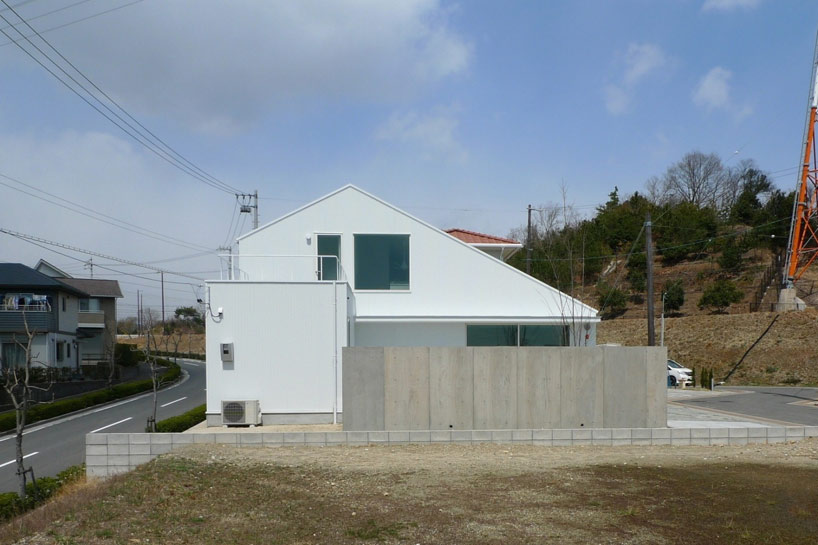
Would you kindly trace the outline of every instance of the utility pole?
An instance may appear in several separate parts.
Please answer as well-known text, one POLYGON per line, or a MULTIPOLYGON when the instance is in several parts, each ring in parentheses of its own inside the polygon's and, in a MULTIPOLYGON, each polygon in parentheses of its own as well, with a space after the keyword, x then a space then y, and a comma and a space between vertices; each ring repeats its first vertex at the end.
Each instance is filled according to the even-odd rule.
POLYGON ((93 278, 93 259, 92 257, 84 264, 84 268, 89 268, 90 270, 90 276, 92 280, 93 278))
POLYGON ((140 294, 140 290, 137 290, 137 336, 141 336, 141 311, 140 294))
POLYGON ((165 311, 164 288, 164 273, 160 271, 161 285, 161 293, 162 315, 162 322, 164 328, 165 320, 165 311))
POLYGON ((532 206, 529 204, 527 208, 527 237, 526 244, 527 248, 526 263, 526 272, 529 276, 531 273, 531 268, 532 248, 531 244, 532 232, 531 218, 532 206))
POLYGON ((653 274, 653 256, 652 229, 651 214, 647 213, 645 222, 646 242, 647 287, 647 309, 648 331, 648 346, 655 346, 654 311, 654 297, 653 274))
POLYGON ((256 189, 253 194, 236 194, 236 198, 241 200, 241 204, 239 210, 240 213, 253 213, 253 228, 254 230, 258 228, 258 192, 256 189))
POLYGON ((259 225, 258 216, 258 192, 259 191, 255 190, 253 196, 254 200, 254 204, 253 208, 254 210, 253 225, 253 230, 258 229, 259 225))

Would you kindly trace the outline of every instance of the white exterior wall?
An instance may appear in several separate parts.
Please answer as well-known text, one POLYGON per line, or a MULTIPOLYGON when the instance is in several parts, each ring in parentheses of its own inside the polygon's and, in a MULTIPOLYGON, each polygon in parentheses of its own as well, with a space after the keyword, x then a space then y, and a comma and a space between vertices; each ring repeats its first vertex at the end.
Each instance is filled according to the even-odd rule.
POLYGON ((58 306, 58 328, 60 332, 76 332, 78 325, 79 301, 78 297, 63 292, 59 292, 56 303, 58 306), (66 301, 65 311, 63 311, 62 302, 64 297, 66 301))
POLYGON ((479 250, 448 235, 353 187, 349 186, 329 196, 244 236, 239 239, 240 267, 250 279, 307 274, 315 268, 315 261, 295 258, 254 258, 245 256, 262 254, 291 255, 316 255, 316 234, 341 234, 341 264, 355 296, 357 322, 411 319, 421 322, 462 318, 470 323, 563 323, 565 316, 581 316, 592 322, 598 321, 595 310, 479 250), (410 234, 410 289, 406 291, 370 291, 354 290, 354 234, 410 234), (278 267, 273 273, 271 263, 278 267))
POLYGON ((334 284, 322 282, 304 283, 230 282, 213 281, 208 283, 210 310, 206 318, 207 388, 207 414, 220 414, 222 400, 259 400, 262 414, 303 413, 331 414, 336 398, 340 412, 340 348, 346 346, 347 286, 342 283, 334 284), (221 362, 220 343, 234 343, 234 362, 229 364, 221 362), (337 398, 335 393, 336 383, 333 378, 334 359, 336 352, 338 357, 337 368, 337 398), (221 319, 212 315, 221 307, 223 311, 221 319), (336 327, 337 339, 332 331, 336 327))
POLYGON ((361 323, 356 326, 356 333, 354 346, 400 346, 404 347, 415 346, 466 346, 466 327, 464 323, 361 323))

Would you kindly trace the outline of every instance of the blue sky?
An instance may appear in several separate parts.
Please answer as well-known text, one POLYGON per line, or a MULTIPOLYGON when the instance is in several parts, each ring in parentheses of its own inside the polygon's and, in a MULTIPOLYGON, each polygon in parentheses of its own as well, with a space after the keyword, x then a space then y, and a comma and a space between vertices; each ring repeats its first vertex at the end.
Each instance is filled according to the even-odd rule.
MULTIPOLYGON (((442 228, 459 227, 502 235, 525 222, 525 206, 560 203, 564 185, 568 201, 588 213, 617 185, 624 194, 642 190, 646 181, 692 150, 717 153, 729 164, 752 158, 784 189, 794 188, 818 18, 818 2, 755 0, 452 2, 430 0, 330 2, 161 2, 157 0, 7 0, 70 61, 144 124, 207 172, 244 191, 259 190, 262 223, 350 182, 442 228)), ((212 249, 230 240, 235 199, 174 170, 119 131, 11 44, 0 47, 0 173, 106 214, 212 249)), ((194 252, 114 228, 0 185, 1 227, 140 262, 178 258, 194 252)), ((33 264, 40 256, 82 274, 81 254, 58 255, 7 236, 1 236, 2 259, 33 264)), ((124 284, 127 314, 137 288, 147 291, 146 304, 158 304, 156 277, 111 276, 124 284)), ((205 257, 164 262, 162 267, 212 278, 219 260, 205 257)), ((168 299, 169 307, 192 302, 196 287, 180 283, 168 299)))

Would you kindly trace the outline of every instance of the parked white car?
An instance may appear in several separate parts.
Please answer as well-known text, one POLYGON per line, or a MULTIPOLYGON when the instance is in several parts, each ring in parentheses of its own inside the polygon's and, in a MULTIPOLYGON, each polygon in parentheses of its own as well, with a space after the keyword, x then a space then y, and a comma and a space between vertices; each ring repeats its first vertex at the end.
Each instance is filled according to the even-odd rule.
POLYGON ((692 370, 684 367, 673 360, 668 360, 667 365, 669 381, 670 386, 675 387, 681 384, 684 386, 693 385, 692 370))

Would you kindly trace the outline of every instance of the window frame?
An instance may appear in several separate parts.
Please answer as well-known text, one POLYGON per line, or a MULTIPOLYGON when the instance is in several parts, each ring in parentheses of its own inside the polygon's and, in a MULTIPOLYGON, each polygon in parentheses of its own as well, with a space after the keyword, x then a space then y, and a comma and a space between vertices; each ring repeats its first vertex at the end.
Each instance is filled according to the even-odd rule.
POLYGON ((379 232, 352 232, 353 240, 352 246, 354 270, 352 280, 353 290, 368 293, 411 293, 412 289, 412 266, 413 260, 412 241, 412 237, 411 233, 405 232, 393 232, 389 233, 379 232), (356 241, 358 236, 391 236, 406 237, 407 243, 407 257, 408 261, 407 266, 407 288, 402 288, 389 289, 383 288, 358 288, 357 285, 358 274, 356 241))
POLYGON ((314 232, 317 271, 318 281, 333 281, 333 279, 324 279, 323 262, 323 258, 319 257, 322 255, 319 250, 319 237, 338 237, 338 256, 336 256, 336 277, 335 281, 341 281, 341 262, 343 250, 343 233, 331 232, 314 232))

